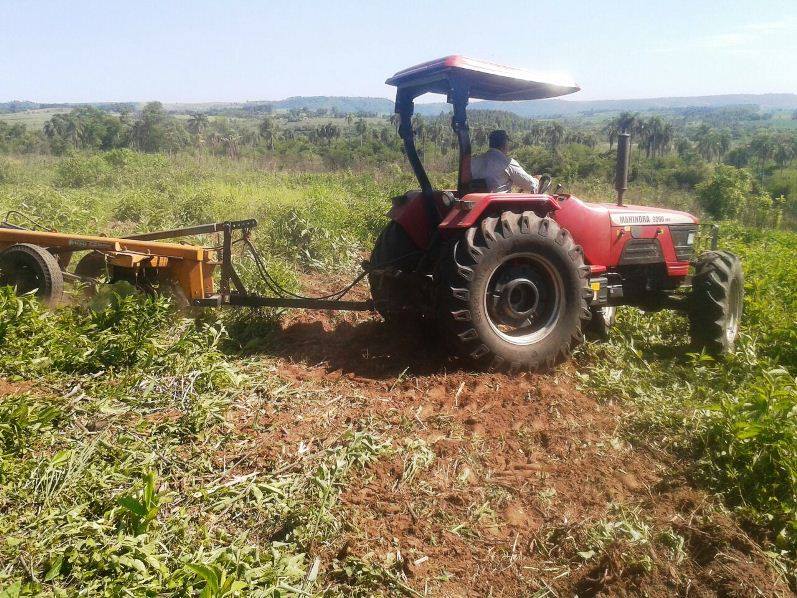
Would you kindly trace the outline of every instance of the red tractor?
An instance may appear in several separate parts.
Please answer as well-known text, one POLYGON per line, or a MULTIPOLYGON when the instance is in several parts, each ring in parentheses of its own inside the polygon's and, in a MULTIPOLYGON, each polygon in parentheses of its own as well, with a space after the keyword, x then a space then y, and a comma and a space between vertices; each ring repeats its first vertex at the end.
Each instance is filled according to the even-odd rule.
POLYGON ((551 177, 543 176, 538 194, 490 193, 484 181, 471 178, 471 147, 466 111, 469 99, 509 101, 557 97, 579 91, 579 87, 568 81, 543 81, 529 72, 453 55, 399 71, 386 82, 397 87, 395 110, 399 117, 399 134, 421 189, 393 199, 389 223, 378 238, 369 265, 369 277, 375 309, 388 321, 427 320, 438 324, 448 344, 462 356, 489 367, 508 369, 546 369, 563 360, 588 331, 604 336, 613 322, 617 305, 632 305, 647 311, 675 309, 688 315, 693 344, 714 353, 729 351, 737 337, 743 298, 743 276, 739 259, 729 252, 716 250, 716 226, 712 235, 712 249, 695 259, 694 247, 700 225, 697 218, 685 212, 624 204, 622 198, 627 186, 629 135, 620 133, 615 185, 619 193, 616 203, 590 204, 557 189, 550 193, 551 177), (459 144, 459 170, 457 190, 434 190, 416 150, 411 122, 415 98, 426 93, 444 93, 453 108, 452 126, 459 144))

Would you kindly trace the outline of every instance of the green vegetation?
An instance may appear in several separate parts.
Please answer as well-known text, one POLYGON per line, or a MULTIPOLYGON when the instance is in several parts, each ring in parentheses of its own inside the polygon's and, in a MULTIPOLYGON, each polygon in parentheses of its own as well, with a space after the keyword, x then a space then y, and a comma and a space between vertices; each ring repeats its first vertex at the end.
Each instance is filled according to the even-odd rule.
MULTIPOLYGON (((490 129, 505 128, 512 136, 515 156, 533 173, 551 173, 567 190, 587 182, 612 183, 615 141, 620 130, 630 131, 635 148, 630 181, 672 194, 701 190, 698 206, 714 218, 736 217, 744 221, 793 228, 797 219, 797 135, 777 123, 790 122, 780 111, 763 111, 747 106, 733 107, 666 109, 641 113, 603 111, 594 115, 575 115, 566 119, 532 120, 512 113, 471 108, 471 127, 475 151, 485 148, 490 129)), ((329 106, 326 98, 316 98, 313 109, 293 103, 249 103, 233 110, 210 106, 206 112, 167 111, 160 102, 150 102, 138 110, 128 103, 77 107, 66 113, 62 106, 46 106, 53 111, 44 123, 0 120, 0 153, 56 154, 131 149, 147 152, 181 152, 253 160, 272 170, 311 171, 345 170, 394 173, 406 169, 402 148, 395 130, 395 117, 386 110, 371 112, 357 107, 370 105, 368 99, 353 99, 348 112, 329 106)), ((446 112, 436 116, 414 116, 413 123, 420 151, 430 173, 449 172, 455 169, 456 145, 446 112)), ((84 163, 85 171, 63 181, 67 186, 84 186, 104 179, 101 163, 84 163)), ((25 105, 13 106, 11 116, 24 114, 25 105)))
POLYGON ((0 292, 0 371, 7 380, 38 379, 37 389, 4 396, 0 409, 0 535, 0 583, 10 592, 35 593, 46 590, 59 594, 70 588, 100 594, 186 595, 201 590, 208 596, 232 595, 242 591, 264 595, 300 594, 307 585, 306 549, 323 540, 337 530, 336 499, 347 477, 388 450, 389 442, 356 428, 324 446, 328 447, 277 471, 249 474, 221 483, 214 454, 239 434, 223 419, 233 393, 245 383, 278 400, 276 380, 244 376, 220 353, 219 344, 225 334, 219 323, 203 324, 181 319, 164 301, 116 294, 90 308, 65 308, 51 313, 28 297, 17 298, 7 287, 0 292))
MULTIPOLYGON (((315 556, 347 526, 340 496, 369 464, 392 457, 398 461, 397 490, 411 485, 436 463, 434 451, 421 439, 394 439, 362 421, 352 421, 345 432, 288 455, 238 455, 245 436, 261 432, 256 423, 263 403, 281 405, 299 392, 247 355, 267 343, 272 313, 253 332, 250 314, 206 314, 196 320, 185 319, 163 299, 145 299, 119 288, 105 289, 90 305, 80 301, 50 312, 31 299, 0 289, 0 383, 9 386, 0 404, 0 590, 12 595, 89 593, 152 595, 301 595, 388 592, 413 594, 394 571, 341 555, 334 569, 320 572, 315 556), (256 421, 248 430, 234 424, 242 413, 256 421), (234 464, 249 458, 249 473, 238 475, 234 464), (232 401, 255 396, 258 408, 232 401)), ((794 223, 793 167, 783 155, 756 153, 760 137, 744 131, 727 139, 711 129, 639 119, 633 168, 636 180, 628 198, 746 221, 759 229, 724 223, 722 244, 742 257, 746 275, 745 319, 737 352, 723 360, 688 353, 685 322, 678 316, 623 310, 607 344, 589 344, 579 352, 577 374, 584 387, 604 400, 618 400, 630 412, 626 437, 643 445, 653 442, 690 462, 695 483, 719 495, 784 567, 794 566, 797 549, 797 298, 797 234, 784 230, 794 223), (782 203, 766 190, 785 181, 782 203), (733 154, 739 165, 715 163, 733 154), (746 147, 752 152, 745 163, 739 154, 746 147)), ((279 115, 255 120, 195 116, 180 120, 153 104, 141 113, 119 116, 88 108, 49 120, 49 134, 0 127, 0 209, 18 208, 64 231, 129 232, 252 216, 261 221, 254 239, 284 283, 295 287, 301 274, 351 273, 384 223, 389 197, 414 187, 389 121, 336 118, 308 129, 279 115)), ((611 140, 619 121, 580 131, 574 124, 532 123, 507 114, 486 114, 474 120, 474 137, 479 145, 491 127, 505 126, 520 140, 516 155, 536 171, 548 171, 586 200, 611 197, 611 140)), ((683 537, 653 538, 644 517, 631 510, 596 524, 579 546, 586 561, 618 541, 630 546, 628 565, 648 570, 650 545, 670 541, 677 561, 683 537)), ((442 119, 418 119, 420 145, 441 183, 453 181, 453 146, 442 119)), ((253 265, 240 258, 244 277, 254 283, 253 265)))
POLYGON ((700 483, 723 496, 729 508, 771 542, 774 550, 793 562, 797 552, 797 356, 797 302, 791 289, 797 288, 797 234, 725 226, 722 244, 742 258, 746 275, 745 323, 737 351, 720 361, 703 354, 690 354, 683 318, 666 311, 653 316, 628 308, 619 311, 619 323, 607 345, 588 345, 581 355, 579 376, 590 392, 634 406, 636 415, 628 425, 628 436, 646 442, 652 439, 694 462, 693 475, 700 483))

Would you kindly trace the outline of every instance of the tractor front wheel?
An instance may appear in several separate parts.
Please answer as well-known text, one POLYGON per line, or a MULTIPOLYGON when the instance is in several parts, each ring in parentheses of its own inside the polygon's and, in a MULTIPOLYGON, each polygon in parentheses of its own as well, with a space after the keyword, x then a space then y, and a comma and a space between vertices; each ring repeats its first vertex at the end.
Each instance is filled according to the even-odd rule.
POLYGON ((583 340, 582 328, 590 318, 587 300, 592 294, 588 283, 589 267, 584 265, 583 253, 570 234, 551 219, 528 211, 523 213, 504 212, 498 217, 488 217, 452 245, 441 267, 439 316, 444 336, 459 354, 496 369, 525 370, 548 369, 566 358, 574 345, 583 340))
POLYGON ((727 353, 733 350, 738 333, 743 309, 744 283, 741 263, 738 257, 728 251, 709 251, 700 256, 695 267, 689 308, 690 336, 695 347, 706 350, 710 353, 717 354, 727 353))

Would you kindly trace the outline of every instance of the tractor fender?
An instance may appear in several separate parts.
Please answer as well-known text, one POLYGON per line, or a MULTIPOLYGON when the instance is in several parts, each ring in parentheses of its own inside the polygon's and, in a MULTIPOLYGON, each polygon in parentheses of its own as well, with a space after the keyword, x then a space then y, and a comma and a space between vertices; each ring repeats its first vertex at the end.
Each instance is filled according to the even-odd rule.
POLYGON ((558 201, 552 196, 544 194, 498 193, 473 193, 465 196, 453 206, 440 225, 440 229, 444 231, 452 231, 468 229, 478 223, 482 217, 497 211, 510 211, 515 212, 532 211, 541 217, 560 209, 558 201))
MULTIPOLYGON (((402 227, 415 245, 419 248, 425 250, 429 248, 431 242, 433 227, 430 222, 430 215, 423 194, 417 190, 401 196, 393 197, 392 202, 392 207, 387 215, 402 227)), ((439 192, 435 192, 433 197, 434 205, 440 219, 445 209, 439 192)))

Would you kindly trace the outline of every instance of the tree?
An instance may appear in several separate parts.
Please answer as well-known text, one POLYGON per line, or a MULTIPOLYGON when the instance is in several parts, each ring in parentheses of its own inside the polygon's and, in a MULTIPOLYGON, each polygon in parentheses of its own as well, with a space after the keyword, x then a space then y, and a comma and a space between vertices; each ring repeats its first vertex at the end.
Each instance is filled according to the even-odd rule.
POLYGON ((713 161, 720 153, 721 146, 720 137, 717 131, 707 125, 703 124, 698 130, 695 135, 696 143, 696 148, 700 156, 707 161, 713 161))
POLYGON ((547 144, 552 151, 556 152, 558 148, 565 136, 565 132, 563 126, 558 122, 552 122, 547 125, 545 137, 547 144))
POLYGON ((745 170, 718 163, 710 179, 697 186, 698 203, 711 216, 717 219, 732 218, 742 210, 747 202, 747 197, 751 192, 752 182, 750 174, 745 170))
POLYGON ((775 142, 771 134, 767 131, 760 131, 754 136, 749 145, 750 153, 758 164, 758 172, 760 180, 763 181, 767 164, 773 157, 775 149, 775 142))
POLYGON ((360 141, 360 145, 362 146, 364 140, 367 132, 367 123, 363 118, 359 118, 354 125, 355 134, 359 137, 360 141))
POLYGON ((607 136, 610 146, 610 152, 613 148, 614 144, 617 140, 618 132, 619 134, 618 123, 618 118, 609 120, 606 125, 603 127, 603 131, 607 136))
POLYGON ((785 138, 779 138, 777 141, 772 154, 775 162, 780 168, 782 172, 788 164, 795 158, 795 149, 793 144, 785 138))
POLYGON ((260 136, 265 140, 267 145, 270 150, 274 150, 274 143, 276 135, 276 128, 274 122, 270 117, 266 116, 261 121, 259 124, 258 129, 260 136))
POLYGON ((140 149, 147 152, 155 152, 160 150, 164 146, 165 132, 165 124, 166 116, 161 102, 150 102, 145 105, 139 118, 134 124, 132 133, 134 144, 140 149))
POLYGON ((173 117, 168 115, 160 102, 151 102, 145 105, 139 117, 132 126, 131 135, 133 146, 145 152, 174 151, 186 146, 190 141, 184 125, 173 117))
POLYGON ((628 132, 632 137, 640 131, 641 121, 638 114, 625 111, 621 113, 617 118, 617 128, 618 132, 628 132))
POLYGON ((340 137, 340 128, 336 125, 331 123, 327 123, 318 127, 316 130, 316 134, 318 138, 324 141, 329 145, 333 139, 340 137))
POLYGON ((641 122, 639 143, 644 147, 647 158, 662 156, 668 150, 673 138, 672 124, 664 122, 659 116, 653 116, 645 122, 641 122))
POLYGON ((198 138, 207 130, 209 123, 208 116, 204 113, 191 113, 187 123, 187 127, 189 131, 198 138))

